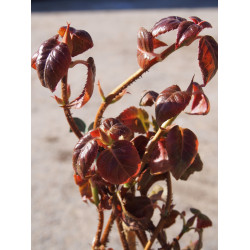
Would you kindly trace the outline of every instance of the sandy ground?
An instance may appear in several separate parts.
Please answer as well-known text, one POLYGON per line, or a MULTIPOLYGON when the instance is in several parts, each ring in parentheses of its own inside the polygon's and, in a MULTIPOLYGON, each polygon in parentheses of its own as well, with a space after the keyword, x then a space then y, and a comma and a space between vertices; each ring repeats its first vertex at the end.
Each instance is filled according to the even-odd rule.
MULTIPOLYGON (((91 243, 96 230, 97 223, 95 206, 82 203, 78 190, 73 180, 73 172, 71 164, 72 150, 78 139, 69 130, 62 110, 51 97, 51 93, 40 85, 36 72, 32 71, 31 81, 32 85, 32 250, 67 250, 90 249, 91 243)), ((109 93, 113 88, 124 80, 138 69, 136 58, 136 37, 138 28, 142 26, 149 29, 161 18, 173 15, 181 16, 186 18, 195 15, 210 22, 214 28, 205 30, 202 32, 213 36, 217 41, 217 9, 212 8, 204 9, 164 9, 158 10, 92 11, 37 13, 32 13, 32 53, 34 53, 42 42, 55 34, 60 26, 66 25, 67 20, 75 28, 87 30, 91 35, 95 44, 94 48, 78 57, 84 59, 91 55, 95 60, 97 70, 96 79, 100 80, 105 93, 109 93)), ((204 250, 216 250, 218 245, 217 204, 217 161, 218 157, 217 138, 217 110, 218 100, 217 91, 217 74, 212 81, 206 86, 205 91, 211 102, 211 112, 205 117, 183 115, 177 118, 176 123, 195 132, 199 139, 199 151, 205 167, 202 172, 194 174, 188 182, 180 181, 173 181, 174 202, 177 209, 188 211, 190 207, 198 208, 212 219, 213 227, 206 229, 204 233, 204 250)), ((188 48, 183 48, 170 56, 169 59, 157 65, 153 68, 127 90, 132 94, 126 95, 120 102, 109 107, 105 113, 105 117, 116 116, 128 105, 138 106, 139 96, 143 90, 152 89, 159 92, 173 84, 177 84, 182 88, 186 88, 194 73, 196 82, 202 83, 197 60, 197 42, 188 48)), ((75 116, 80 117, 89 125, 92 121, 101 101, 96 87, 93 96, 89 103, 83 109, 73 112, 75 116)), ((82 90, 86 73, 86 69, 79 66, 69 72, 69 81, 72 86, 72 99, 82 90)), ((118 234, 112 231, 110 246, 120 250, 118 234)), ((165 41, 170 45, 175 39, 175 32, 165 35, 165 41)), ((175 236, 180 230, 177 225, 169 234, 170 238, 175 236)), ((186 244, 191 238, 188 236, 183 239, 186 244)), ((159 245, 154 245, 155 250, 159 245)), ((149 107, 148 111, 153 112, 149 107)))

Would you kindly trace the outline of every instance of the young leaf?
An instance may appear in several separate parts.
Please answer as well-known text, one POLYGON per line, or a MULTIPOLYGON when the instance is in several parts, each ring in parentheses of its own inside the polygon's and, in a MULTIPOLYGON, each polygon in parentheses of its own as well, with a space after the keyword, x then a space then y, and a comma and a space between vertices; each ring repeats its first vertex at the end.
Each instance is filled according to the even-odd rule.
POLYGON ((194 161, 198 151, 198 141, 196 136, 191 130, 187 129, 180 128, 177 124, 168 132, 166 142, 166 147, 169 159, 170 164, 172 165, 171 172, 175 179, 178 180, 185 172, 188 168, 194 161))
POLYGON ((142 133, 146 133, 148 131, 149 127, 148 113, 145 110, 132 106, 122 112, 117 118, 129 128, 134 132, 142 133))
POLYGON ((191 44, 195 39, 202 29, 199 25, 194 23, 190 21, 183 21, 179 26, 177 31, 176 48, 180 47, 181 46, 187 46, 191 44))
POLYGON ((176 218, 180 213, 176 210, 172 210, 166 219, 165 223, 164 228, 168 228, 175 223, 176 219, 176 218))
POLYGON ((149 53, 153 52, 154 47, 153 44, 153 37, 150 31, 149 33, 145 28, 141 27, 138 32, 137 39, 137 43, 138 49, 144 52, 149 52, 149 53))
POLYGON ((45 69, 47 58, 48 56, 51 52, 59 43, 58 39, 58 35, 57 35, 43 42, 40 47, 38 51, 39 52, 36 52, 32 58, 32 67, 37 69, 37 71, 38 77, 42 85, 43 86, 48 88, 47 84, 45 81, 44 77, 45 69), (34 65, 34 60, 36 60, 36 65, 34 65))
POLYGON ((197 83, 192 81, 192 94, 194 97, 191 108, 191 112, 187 112, 187 114, 194 115, 205 115, 209 113, 210 109, 210 105, 209 101, 207 97, 204 93, 202 87, 197 83))
POLYGON ((172 165, 169 160, 167 151, 166 149, 167 145, 167 141, 164 137, 164 139, 160 139, 157 143, 157 144, 152 153, 151 156, 149 164, 150 172, 152 175, 156 174, 156 175, 164 173, 172 169, 172 165))
POLYGON ((141 193, 142 195, 146 195, 150 187, 156 182, 161 180, 165 180, 166 178, 166 174, 156 175, 151 175, 150 173, 150 169, 145 169, 140 175, 138 182, 138 188, 137 188, 141 193))
POLYGON ((210 36, 204 36, 200 39, 199 44, 199 52, 198 56, 199 64, 202 74, 204 84, 202 85, 205 86, 211 80, 216 73, 218 68, 218 45, 214 38, 210 36))
POLYGON ((154 209, 152 205, 151 201, 148 197, 144 196, 138 196, 136 197, 131 194, 127 194, 125 198, 124 199, 124 205, 123 214, 122 212, 124 222, 129 226, 131 230, 136 230, 140 229, 144 230, 148 229, 148 224, 150 220, 153 215, 154 209))
POLYGON ((180 178, 182 180, 187 180, 191 174, 192 174, 197 171, 201 171, 203 166, 203 164, 200 158, 200 156, 198 152, 193 163, 191 164, 180 178))
MULTIPOLYGON (((80 118, 75 117, 73 118, 80 131, 83 131, 81 132, 85 133, 86 126, 85 122, 80 119, 80 118)), ((71 128, 69 132, 72 132, 71 128)))
POLYGON ((32 56, 31 61, 31 67, 36 70, 36 62, 38 55, 38 51, 32 56))
POLYGON ((155 37, 159 36, 160 35, 170 31, 178 28, 179 24, 187 19, 176 16, 170 16, 166 18, 164 18, 162 19, 155 24, 151 30, 152 35, 155 37))
POLYGON ((131 142, 125 140, 121 140, 113 143, 113 144, 110 148, 105 150, 101 152, 97 160, 97 168, 100 175, 103 179, 113 184, 122 184, 128 182, 129 180, 137 175, 140 169, 140 158, 136 149, 131 142))
POLYGON ((197 220, 197 226, 195 226, 199 229, 208 227, 212 226, 212 222, 209 217, 201 213, 199 215, 198 213, 197 220))
POLYGON ((150 90, 152 91, 147 91, 144 93, 143 94, 143 95, 139 103, 140 106, 152 106, 154 103, 159 94, 157 92, 150 90))
MULTIPOLYGON (((72 55, 72 57, 76 56, 84 52, 93 47, 93 42, 91 37, 87 31, 83 30, 76 30, 75 28, 71 27, 70 26, 69 30, 73 46, 72 55)), ((64 26, 60 28, 58 32, 61 37, 63 37, 66 31, 67 27, 68 26, 64 26)))
POLYGON ((82 108, 89 100, 91 97, 93 93, 95 79, 96 69, 94 61, 95 60, 91 57, 89 57, 87 61, 88 69, 87 78, 86 83, 82 92, 79 97, 78 97, 67 105, 67 107, 78 109, 82 108))
POLYGON ((144 69, 148 66, 150 61, 150 57, 149 54, 145 53, 141 52, 143 51, 137 50, 137 60, 138 64, 140 67, 140 68, 144 69))
POLYGON ((156 100, 155 105, 156 120, 159 126, 165 121, 177 115, 186 108, 186 107, 189 103, 191 99, 191 93, 190 93, 186 91, 181 91, 181 89, 176 85, 172 85, 163 91, 159 94, 156 100))
POLYGON ((136 148, 138 152, 141 159, 142 159, 143 155, 145 152, 147 144, 148 144, 149 138, 148 138, 143 135, 139 135, 132 139, 131 141, 136 148))
POLYGON ((79 140, 74 149, 73 152, 72 164, 75 171, 82 179, 84 179, 93 162, 97 155, 98 151, 98 144, 95 139, 91 136, 90 132, 86 134, 79 140))

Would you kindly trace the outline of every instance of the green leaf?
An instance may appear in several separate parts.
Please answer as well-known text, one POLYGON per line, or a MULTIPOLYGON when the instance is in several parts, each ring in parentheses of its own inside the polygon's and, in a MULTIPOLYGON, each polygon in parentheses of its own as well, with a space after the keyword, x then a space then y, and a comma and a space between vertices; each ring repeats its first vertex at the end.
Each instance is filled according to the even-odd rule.
POLYGON ((88 127, 88 131, 92 130, 94 126, 94 122, 90 123, 90 125, 88 127))
MULTIPOLYGON (((80 131, 84 132, 85 133, 86 126, 85 122, 80 119, 81 118, 73 117, 74 120, 76 124, 80 131)), ((69 131, 70 132, 72 132, 71 128, 69 131)))

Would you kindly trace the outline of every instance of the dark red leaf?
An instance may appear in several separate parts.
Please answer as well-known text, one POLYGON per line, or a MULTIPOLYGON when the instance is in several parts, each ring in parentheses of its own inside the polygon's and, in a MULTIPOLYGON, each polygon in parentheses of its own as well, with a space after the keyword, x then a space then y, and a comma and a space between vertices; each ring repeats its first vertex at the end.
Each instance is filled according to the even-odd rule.
MULTIPOLYGON (((48 87, 45 81, 44 76, 45 71, 45 67, 47 60, 48 57, 51 52, 59 43, 58 39, 58 35, 55 36, 49 39, 42 43, 37 53, 39 54, 37 56, 35 53, 36 61, 36 67, 38 75, 38 77, 43 87, 48 87)), ((34 65, 34 61, 32 64, 34 65)), ((35 59, 34 57, 33 60, 35 59)), ((34 66, 33 67, 34 69, 34 66)))
POLYGON ((85 180, 82 185, 79 186, 79 190, 83 201, 86 202, 89 200, 91 200, 91 203, 92 201, 91 197, 92 198, 91 184, 90 186, 89 180, 85 180))
POLYGON ((150 31, 149 33, 145 28, 141 27, 138 32, 137 37, 137 41, 138 49, 144 52, 153 52, 154 47, 153 44, 153 37, 150 31))
POLYGON ((172 210, 168 216, 165 221, 164 228, 168 228, 175 223, 176 219, 176 218, 180 213, 176 210, 172 210))
POLYGON ((148 66, 150 61, 150 57, 148 53, 144 53, 139 50, 137 50, 137 60, 138 64, 140 67, 140 68, 144 69, 148 66))
POLYGON ((187 90, 188 92, 191 86, 192 90, 193 100, 191 108, 191 112, 187 112, 187 114, 194 115, 205 115, 209 113, 210 109, 210 103, 207 97, 204 93, 202 87, 197 83, 192 80, 191 85, 187 90))
POLYGON ((148 113, 145 110, 132 106, 123 111, 118 117, 118 119, 134 132, 142 133, 146 133, 148 131, 149 127, 148 113))
POLYGON ((79 97, 78 97, 67 105, 67 107, 78 109, 82 108, 89 100, 91 97, 93 93, 95 79, 96 69, 94 61, 95 60, 91 57, 89 57, 87 61, 87 64, 88 70, 86 83, 82 92, 79 97))
POLYGON ((202 21, 199 17, 195 16, 192 16, 188 18, 190 19, 196 24, 198 24, 202 21))
POLYGON ((186 223, 186 227, 188 227, 188 228, 192 226, 196 218, 195 214, 194 216, 190 217, 187 221, 186 223))
POLYGON ((180 178, 182 180, 187 180, 191 174, 192 174, 197 171, 201 171, 203 166, 203 164, 200 158, 200 156, 198 152, 193 163, 191 164, 180 178))
POLYGON ((140 158, 136 149, 131 142, 125 140, 121 140, 113 143, 113 144, 110 148, 105 150, 101 152, 97 160, 97 168, 100 175, 103 179, 113 184, 120 184, 128 182, 129 180, 137 175, 140 169, 140 158))
POLYGON ((137 137, 133 138, 134 139, 130 141, 133 143, 137 150, 141 159, 142 159, 143 155, 145 152, 147 144, 149 140, 149 138, 148 138, 143 135, 138 135, 137 137))
POLYGON ((162 19, 155 24, 151 30, 153 36, 156 37, 160 35, 170 31, 178 28, 179 24, 187 19, 176 16, 170 16, 166 18, 164 18, 162 19))
POLYGON ((177 124, 168 132, 166 142, 166 147, 169 159, 170 164, 172 165, 171 172, 172 174, 175 178, 177 180, 183 175, 188 168, 194 161, 198 151, 198 141, 196 136, 191 130, 187 129, 180 128, 177 124))
POLYGON ((199 44, 199 52, 198 56, 199 64, 202 74, 204 84, 202 85, 205 86, 211 80, 216 73, 218 68, 218 45, 214 38, 210 36, 204 36, 200 39, 199 44))
POLYGON ((79 140, 74 149, 73 152, 72 164, 75 171, 82 179, 84 179, 93 162, 97 155, 98 151, 98 145, 96 141, 91 135, 90 133, 87 133, 79 140))
POLYGON ((165 121, 177 115, 186 108, 186 107, 189 103, 191 99, 191 95, 189 92, 185 91, 181 91, 181 89, 176 85, 172 85, 163 91, 159 94, 156 100, 155 105, 156 120, 159 126, 165 121))
POLYGON ((150 90, 151 91, 146 91, 143 95, 139 103, 140 106, 151 106, 153 105, 155 101, 158 96, 158 93, 154 91, 150 90))
POLYGON ((55 47, 48 56, 46 60, 46 62, 44 70, 44 79, 46 84, 52 92, 54 92, 58 83, 61 79, 67 72, 71 61, 71 58, 70 53, 68 47, 65 43, 61 43, 55 47))
POLYGON ((212 222, 209 218, 209 217, 201 213, 199 215, 198 213, 197 220, 197 226, 195 226, 199 229, 208 227, 212 226, 212 222))
POLYGON ((208 28, 212 28, 212 26, 209 22, 205 21, 203 21, 199 23, 199 26, 203 28, 201 29, 208 28))
POLYGON ((156 174, 156 175, 164 173, 171 170, 172 166, 172 165, 169 161, 168 154, 166 149, 167 145, 167 142, 165 138, 164 139, 160 139, 157 143, 157 144, 152 153, 151 156, 149 164, 150 172, 152 175, 156 174))
POLYGON ((148 223, 149 223, 154 211, 151 201, 148 197, 144 196, 140 196, 136 197, 131 194, 127 194, 127 195, 124 199, 124 205, 125 211, 123 211, 123 218, 124 222, 130 227, 131 230, 143 229, 142 230, 148 229, 148 223))
POLYGON ((155 38, 153 38, 153 48, 156 49, 162 47, 167 46, 167 44, 155 38))
POLYGON ((138 182, 138 190, 140 191, 142 195, 146 195, 150 187, 156 182, 161 180, 165 180, 166 178, 166 174, 156 175, 152 175, 151 176, 149 168, 143 171, 143 172, 140 176, 138 182))
POLYGON ((110 136, 112 140, 124 139, 125 140, 130 140, 133 134, 131 130, 117 119, 113 118, 104 119, 100 126, 100 129, 104 131, 106 134, 110 136))
POLYGON ((177 31, 176 48, 177 48, 181 46, 186 46, 191 44, 195 39, 202 29, 199 25, 194 23, 190 21, 183 21, 179 26, 177 31))
MULTIPOLYGON (((75 28, 71 27, 70 26, 69 30, 73 46, 72 57, 76 56, 84 52, 93 47, 93 42, 91 37, 88 32, 87 32, 84 30, 76 30, 75 28)), ((67 27, 68 26, 64 26, 60 28, 58 32, 59 33, 61 37, 63 37, 66 31, 67 27)))

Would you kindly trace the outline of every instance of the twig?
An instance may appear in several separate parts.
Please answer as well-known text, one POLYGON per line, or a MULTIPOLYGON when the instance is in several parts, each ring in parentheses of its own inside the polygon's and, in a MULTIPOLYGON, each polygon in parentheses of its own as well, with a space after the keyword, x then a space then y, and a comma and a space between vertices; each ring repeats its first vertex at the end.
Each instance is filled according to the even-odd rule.
POLYGON ((64 103, 63 107, 65 116, 71 129, 78 138, 79 139, 83 136, 81 132, 75 122, 71 114, 70 109, 66 106, 68 103, 67 86, 67 74, 62 78, 61 83, 61 89, 62 99, 64 103))
POLYGON ((147 244, 144 250, 149 250, 153 244, 159 233, 163 228, 165 223, 166 217, 168 216, 170 209, 170 208, 172 201, 172 188, 170 172, 167 172, 167 180, 166 178, 167 184, 168 194, 167 196, 165 212, 162 216, 153 234, 147 244))
POLYGON ((113 225, 114 221, 116 217, 113 211, 112 211, 108 221, 105 228, 103 232, 103 234, 101 238, 101 245, 106 246, 106 245, 108 241, 109 234, 113 225))
POLYGON ((118 230, 120 237, 123 247, 124 250, 129 250, 129 246, 124 233, 124 229, 123 228, 121 219, 118 217, 116 217, 116 221, 118 230))
POLYGON ((143 247, 145 247, 147 243, 148 239, 147 240, 147 236, 145 232, 146 231, 141 230, 137 230, 135 231, 136 235, 140 241, 143 247))
POLYGON ((104 217, 104 215, 103 210, 99 209, 98 212, 99 217, 97 230, 94 242, 92 246, 92 248, 93 250, 98 249, 98 248, 100 245, 100 239, 103 227, 104 217))
POLYGON ((176 50, 175 45, 175 43, 169 47, 160 54, 160 59, 155 57, 150 61, 148 66, 143 69, 140 69, 138 70, 126 80, 122 83, 109 94, 106 98, 104 102, 102 102, 98 110, 94 123, 94 128, 98 127, 100 124, 101 119, 103 115, 103 114, 108 106, 108 105, 112 103, 112 101, 117 95, 140 77, 141 77, 143 73, 147 72, 151 67, 160 61, 164 60, 164 59, 176 50))

